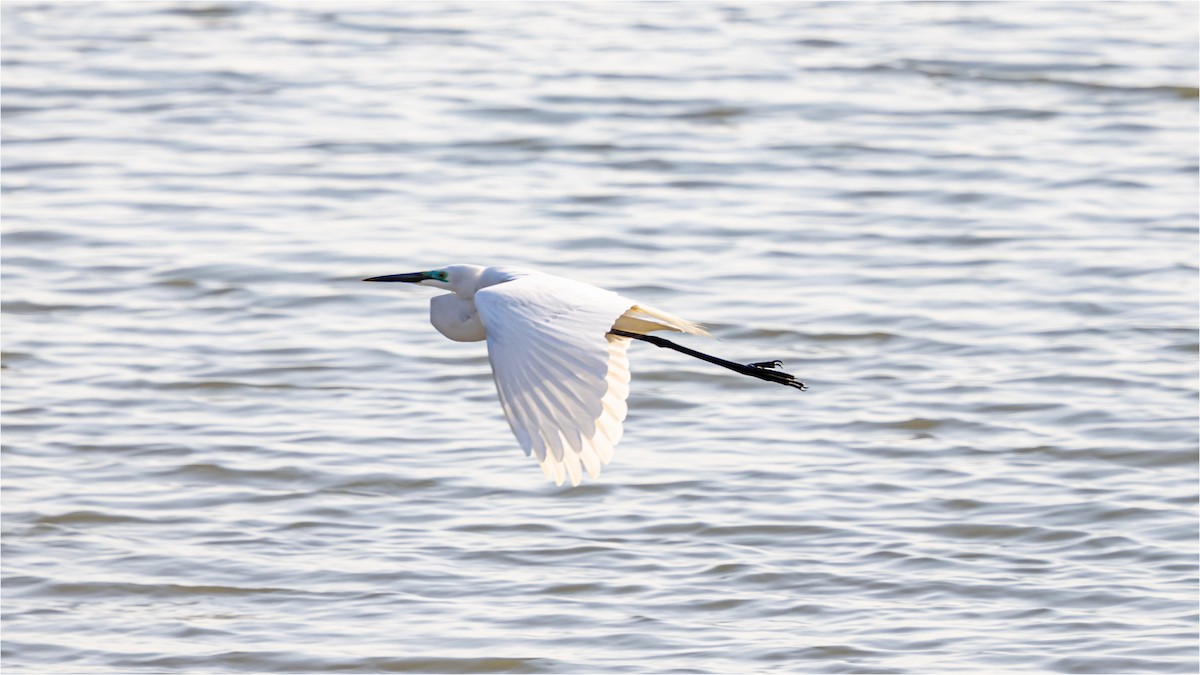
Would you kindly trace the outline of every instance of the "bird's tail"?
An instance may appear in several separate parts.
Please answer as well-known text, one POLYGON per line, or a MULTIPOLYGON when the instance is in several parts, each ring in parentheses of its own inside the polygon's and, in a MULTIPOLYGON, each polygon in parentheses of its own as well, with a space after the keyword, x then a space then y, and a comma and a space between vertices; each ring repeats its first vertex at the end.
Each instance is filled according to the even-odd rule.
POLYGON ((688 333, 705 336, 710 336, 709 332, 700 324, 689 321, 646 305, 634 305, 614 322, 613 328, 625 331, 639 333, 647 333, 653 331, 665 330, 688 333))

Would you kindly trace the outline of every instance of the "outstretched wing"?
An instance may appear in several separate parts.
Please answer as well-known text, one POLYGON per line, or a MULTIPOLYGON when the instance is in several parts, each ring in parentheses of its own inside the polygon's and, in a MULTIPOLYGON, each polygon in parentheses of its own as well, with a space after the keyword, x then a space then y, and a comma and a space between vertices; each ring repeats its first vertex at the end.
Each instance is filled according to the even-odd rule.
POLYGON ((475 294, 475 304, 486 328, 488 351, 501 404, 512 429, 527 455, 534 454, 546 475, 560 485, 568 475, 573 486, 579 484, 584 469, 594 479, 611 459, 613 447, 621 438, 630 378, 627 354, 629 339, 607 335, 614 322, 634 304, 617 294, 582 283, 544 274, 532 274, 482 289, 475 294))

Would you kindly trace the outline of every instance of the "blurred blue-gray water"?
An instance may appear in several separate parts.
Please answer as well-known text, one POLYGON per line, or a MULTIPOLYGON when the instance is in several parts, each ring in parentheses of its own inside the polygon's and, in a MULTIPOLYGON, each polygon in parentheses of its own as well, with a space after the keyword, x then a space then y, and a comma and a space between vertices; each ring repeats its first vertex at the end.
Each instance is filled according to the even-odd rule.
POLYGON ((382 3, 3 3, 4 670, 18 672, 1197 672, 1197 5, 1193 3, 382 3), (497 405, 484 345, 448 343, 427 324, 428 290, 358 282, 364 276, 430 269, 453 263, 519 264, 588 281, 709 325, 720 342, 688 338, 686 344, 737 360, 781 359, 812 388, 803 393, 748 379, 645 345, 632 346, 634 378, 625 438, 602 478, 575 489, 556 488, 518 448, 497 405))

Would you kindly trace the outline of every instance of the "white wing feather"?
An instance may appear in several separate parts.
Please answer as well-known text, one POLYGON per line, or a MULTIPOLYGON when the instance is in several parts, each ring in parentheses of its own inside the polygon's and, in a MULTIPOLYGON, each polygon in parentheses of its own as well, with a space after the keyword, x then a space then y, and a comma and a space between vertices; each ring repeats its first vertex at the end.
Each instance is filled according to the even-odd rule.
POLYGON ((578 486, 584 470, 594 479, 611 459, 613 447, 621 438, 630 378, 627 354, 629 339, 607 335, 618 318, 633 306, 633 302, 615 293, 562 278, 534 273, 477 291, 474 303, 486 328, 489 357, 502 407, 513 431, 526 453, 535 455, 545 474, 560 485, 567 477, 578 486))

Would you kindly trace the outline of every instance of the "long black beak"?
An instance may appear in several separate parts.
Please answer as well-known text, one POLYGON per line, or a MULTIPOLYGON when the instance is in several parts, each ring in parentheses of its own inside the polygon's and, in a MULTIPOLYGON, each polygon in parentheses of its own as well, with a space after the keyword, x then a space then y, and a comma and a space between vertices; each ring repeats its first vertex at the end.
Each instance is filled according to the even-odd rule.
POLYGON ((380 276, 363 279, 363 281, 370 282, 397 282, 418 283, 428 278, 424 272, 419 272, 415 273, 409 273, 380 276))

